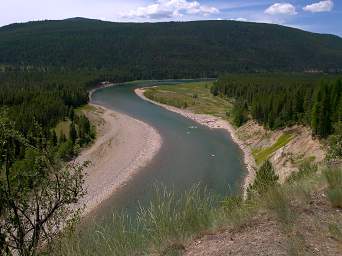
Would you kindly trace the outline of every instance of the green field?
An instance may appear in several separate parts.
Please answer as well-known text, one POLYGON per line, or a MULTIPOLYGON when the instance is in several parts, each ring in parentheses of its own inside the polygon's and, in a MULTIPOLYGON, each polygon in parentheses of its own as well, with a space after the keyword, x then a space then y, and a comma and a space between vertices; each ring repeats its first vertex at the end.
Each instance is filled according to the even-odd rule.
POLYGON ((232 104, 228 100, 221 97, 215 97, 209 92, 213 82, 195 82, 193 83, 189 83, 177 85, 163 85, 156 87, 150 88, 145 91, 145 96, 155 101, 180 108, 187 109, 195 113, 202 114, 208 114, 224 118, 229 120, 229 114, 232 108, 232 104))

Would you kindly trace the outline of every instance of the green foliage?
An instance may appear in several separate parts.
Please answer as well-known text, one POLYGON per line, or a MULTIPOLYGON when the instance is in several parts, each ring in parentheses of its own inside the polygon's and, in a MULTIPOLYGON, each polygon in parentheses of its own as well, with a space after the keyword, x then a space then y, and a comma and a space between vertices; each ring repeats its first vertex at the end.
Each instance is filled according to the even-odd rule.
POLYGON ((324 138, 331 134, 333 125, 341 120, 342 114, 342 81, 334 76, 330 76, 302 74, 249 74, 237 75, 232 74, 221 76, 214 85, 211 90, 214 95, 222 95, 236 100, 237 104, 235 107, 237 109, 235 118, 239 124, 242 111, 241 112, 240 102, 245 102, 249 106, 251 117, 268 128, 275 129, 292 125, 297 123, 312 126, 313 134, 324 138))
POLYGON ((221 203, 221 205, 225 211, 232 211, 237 208, 240 207, 243 201, 243 200, 242 196, 228 196, 230 197, 226 197, 221 203))
POLYGON ((162 253, 175 253, 182 249, 181 243, 173 242, 174 241, 182 241, 203 230, 207 229, 212 225, 215 212, 214 197, 198 186, 193 187, 184 193, 178 194, 172 190, 168 190, 163 186, 156 186, 155 194, 154 198, 146 208, 141 207, 135 220, 124 213, 114 213, 112 224, 101 227, 95 227, 95 232, 91 234, 89 238, 82 238, 90 241, 87 246, 81 246, 79 236, 64 239, 61 243, 55 243, 56 248, 52 251, 52 255, 92 255, 96 254, 118 256, 144 254, 149 255, 153 250, 162 253))
POLYGON ((279 149, 284 146, 291 141, 292 137, 293 136, 289 133, 284 133, 286 134, 281 135, 274 144, 261 150, 255 150, 252 152, 257 164, 259 165, 269 158, 273 153, 279 149))
POLYGON ((65 167, 61 166, 54 156, 43 135, 43 130, 38 125, 32 132, 32 136, 23 136, 20 132, 16 130, 13 123, 7 118, 0 115, 0 237, 0 255, 19 255, 26 256, 37 255, 38 249, 55 239, 59 232, 61 227, 66 224, 66 219, 71 220, 78 216, 79 212, 77 209, 72 209, 71 204, 77 203, 80 198, 84 196, 85 192, 83 188, 84 179, 83 176, 83 169, 85 165, 70 164, 65 167), (24 152, 22 157, 18 160, 18 149, 24 152))
POLYGON ((238 127, 239 127, 245 123, 248 119, 248 110, 247 105, 241 102, 238 102, 234 104, 232 111, 233 123, 238 127))
POLYGON ((75 144, 77 137, 77 133, 76 128, 74 123, 72 123, 74 122, 70 123, 69 133, 69 137, 73 145, 74 144, 75 144))
POLYGON ((277 183, 279 178, 276 174, 274 169, 270 161, 268 160, 267 159, 259 169, 256 174, 255 180, 253 184, 248 188, 248 193, 250 196, 256 193, 261 195, 268 191, 270 188, 274 187, 277 183))
POLYGON ((335 223, 330 223, 329 226, 329 232, 331 236, 335 239, 340 242, 342 242, 342 227, 341 227, 335 223))
POLYGON ((274 213, 275 213, 278 219, 283 225, 283 226, 287 232, 289 230, 294 223, 295 217, 290 205, 290 200, 288 197, 288 193, 281 187, 273 187, 268 190, 268 191, 264 196, 266 205, 268 209, 269 209, 274 213))
POLYGON ((330 168, 325 171, 325 175, 328 185, 327 194, 330 201, 333 206, 333 207, 342 208, 342 168, 330 168))
POLYGON ((231 107, 231 103, 225 99, 211 95, 209 87, 206 85, 210 84, 211 86, 212 82, 194 82, 190 83, 181 84, 173 85, 161 85, 157 87, 147 89, 144 94, 147 97, 155 101, 180 108, 182 108, 186 102, 186 108, 195 113, 205 114, 209 114, 223 118, 227 118, 226 114, 227 110, 230 111, 231 107), (194 94, 196 96, 194 99, 194 94))
POLYGON ((87 103, 88 99, 88 94, 86 88, 87 79, 93 79, 88 75, 82 75, 76 72, 72 73, 50 72, 26 71, 10 71, 8 72, 0 73, 0 106, 6 106, 8 110, 8 115, 15 123, 17 129, 21 131, 24 135, 28 134, 34 127, 34 122, 37 122, 40 126, 44 128, 46 134, 50 133, 50 129, 55 127, 57 123, 61 121, 69 115, 72 115, 70 109, 87 103))
POLYGON ((293 183, 301 180, 316 173, 317 173, 318 168, 317 164, 312 163, 309 161, 304 161, 300 166, 298 172, 295 172, 291 174, 287 181, 290 183, 293 183))
MULTIPOLYGON (((314 34, 291 28, 276 25, 229 21, 207 21, 156 23, 116 23, 84 19, 69 19, 61 21, 53 21, 31 22, 23 24, 14 24, 0 28, 0 63, 18 66, 28 70, 34 66, 43 69, 57 67, 64 70, 73 69, 100 69, 116 70, 121 73, 134 74, 139 79, 214 77, 223 72, 288 71, 321 70, 331 71, 340 70, 342 65, 342 39, 336 36, 314 34), (252 48, 249 42, 253 42, 252 48)), ((4 69, 11 68, 4 65, 4 69)))
POLYGON ((327 158, 329 160, 342 159, 342 121, 340 121, 335 125, 334 129, 334 133, 328 137, 329 147, 327 158))
POLYGON ((57 154, 59 158, 65 161, 71 160, 74 155, 74 143, 70 140, 66 140, 65 142, 61 143, 58 147, 58 149, 57 154))

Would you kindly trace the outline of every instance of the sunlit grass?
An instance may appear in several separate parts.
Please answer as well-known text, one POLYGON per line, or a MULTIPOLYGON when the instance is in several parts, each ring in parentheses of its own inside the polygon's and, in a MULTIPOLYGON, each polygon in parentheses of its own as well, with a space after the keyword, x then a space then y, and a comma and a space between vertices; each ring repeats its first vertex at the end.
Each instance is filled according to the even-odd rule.
POLYGON ((273 153, 279 149, 284 146, 291 141, 293 137, 292 134, 288 133, 284 133, 286 134, 281 135, 274 144, 269 147, 264 148, 260 150, 253 150, 253 155, 257 164, 258 165, 259 165, 269 158, 273 153))
POLYGON ((207 82, 199 82, 189 83, 174 85, 161 85, 157 87, 147 89, 145 92, 145 96, 151 99, 161 103, 173 106, 180 108, 184 108, 189 110, 195 113, 202 114, 209 114, 220 117, 225 119, 229 119, 229 115, 226 114, 232 110, 232 104, 228 100, 221 97, 215 97, 210 93, 210 89, 212 85, 212 82, 205 81, 207 82))

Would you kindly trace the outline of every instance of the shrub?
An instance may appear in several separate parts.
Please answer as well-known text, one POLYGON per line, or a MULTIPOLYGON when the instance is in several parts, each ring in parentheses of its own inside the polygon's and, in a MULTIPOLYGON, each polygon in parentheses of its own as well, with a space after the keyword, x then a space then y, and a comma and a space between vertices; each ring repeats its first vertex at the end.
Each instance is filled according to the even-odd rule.
POLYGON ((248 188, 248 192, 249 196, 250 196, 255 193, 260 195, 265 193, 266 192, 272 187, 277 184, 279 178, 276 174, 274 169, 270 161, 266 160, 256 173, 256 177, 254 183, 248 188))
POLYGON ((222 208, 226 211, 231 211, 241 206, 241 205, 243 201, 242 196, 238 195, 240 196, 230 196, 225 198, 221 203, 222 208))
POLYGON ((267 208, 271 210, 271 211, 275 213, 279 221, 283 224, 284 228, 290 228, 291 224, 293 224, 294 219, 294 213, 291 209, 290 204, 290 200, 288 197, 288 193, 281 187, 274 187, 268 191, 265 196, 265 200, 267 208))
POLYGON ((328 184, 327 193, 329 199, 333 207, 342 208, 342 168, 338 168, 334 169, 327 169, 325 172, 325 176, 328 184))
POLYGON ((316 164, 312 163, 309 161, 304 161, 300 166, 298 172, 292 173, 290 176, 287 180, 290 183, 296 182, 317 172, 318 168, 316 164))
POLYGON ((71 140, 67 140, 67 141, 59 145, 58 152, 58 156, 62 159, 66 161, 70 160, 74 155, 74 146, 71 140))

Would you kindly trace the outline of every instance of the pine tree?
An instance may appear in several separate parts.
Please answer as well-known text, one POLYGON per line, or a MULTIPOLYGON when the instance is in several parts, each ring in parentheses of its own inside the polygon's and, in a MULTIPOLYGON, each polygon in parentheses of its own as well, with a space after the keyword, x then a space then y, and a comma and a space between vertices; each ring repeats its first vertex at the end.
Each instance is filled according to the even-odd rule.
POLYGON ((270 161, 266 160, 256 173, 256 177, 254 183, 249 187, 248 191, 253 193, 254 192, 261 194, 265 193, 268 190, 273 186, 276 185, 279 179, 278 175, 276 175, 275 171, 270 161))

